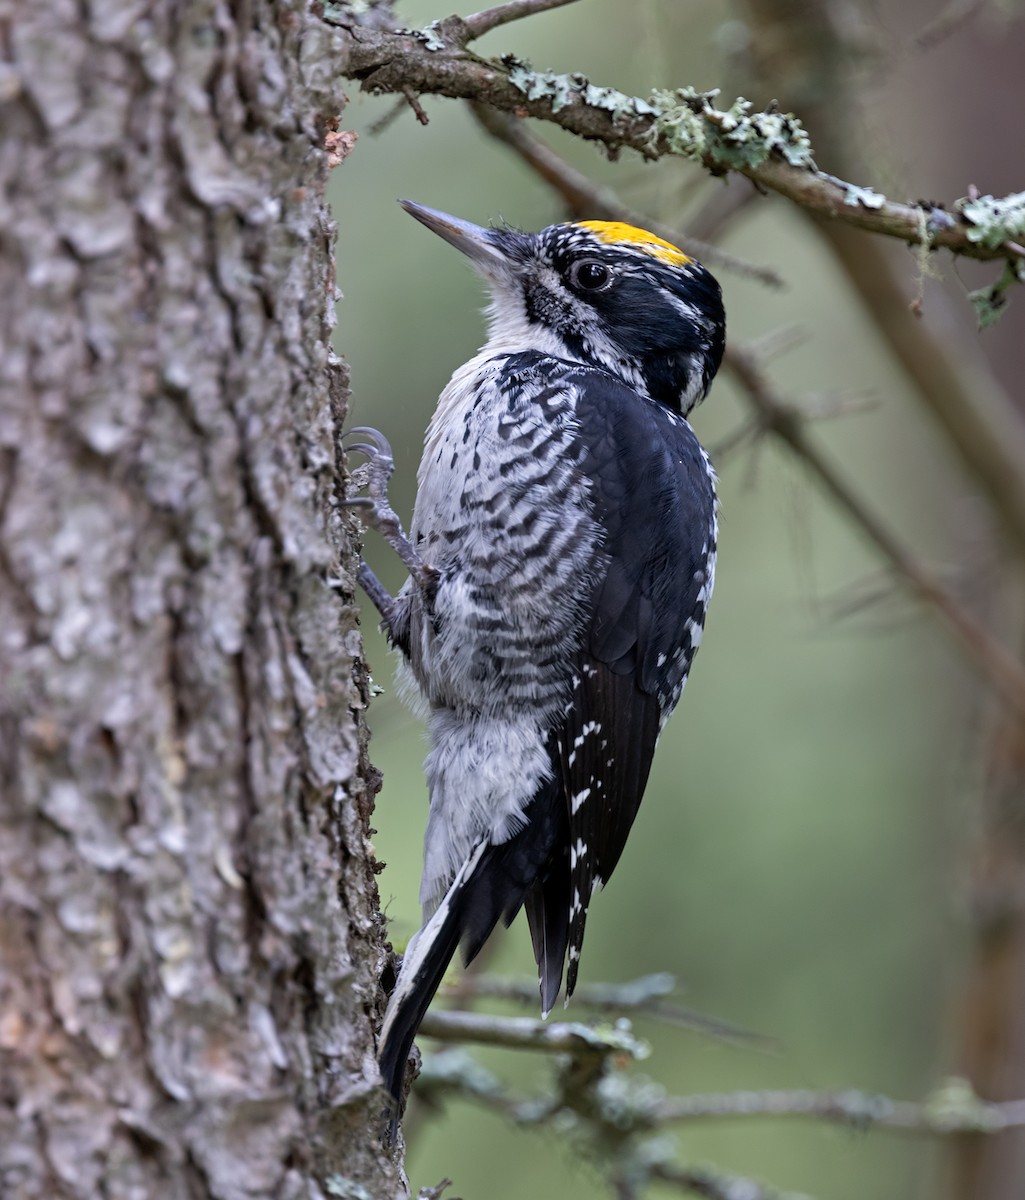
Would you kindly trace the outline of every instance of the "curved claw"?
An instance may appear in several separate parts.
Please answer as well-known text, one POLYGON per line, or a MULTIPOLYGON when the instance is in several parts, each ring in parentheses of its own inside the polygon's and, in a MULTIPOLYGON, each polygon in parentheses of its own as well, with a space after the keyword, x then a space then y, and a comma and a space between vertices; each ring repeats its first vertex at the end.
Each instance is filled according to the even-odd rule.
POLYGON ((345 446, 346 453, 361 453, 368 459, 367 474, 363 485, 368 489, 369 497, 351 497, 342 502, 344 506, 374 509, 380 518, 398 524, 387 502, 387 486, 395 467, 394 460, 389 442, 379 431, 369 427, 356 427, 345 434, 345 439, 352 437, 363 437, 369 440, 353 442, 345 446))
POLYGON ((378 458, 391 457, 372 444, 359 442, 360 443, 354 443, 345 447, 347 453, 352 452, 359 452, 364 454, 370 458, 378 458))
POLYGON ((373 427, 361 426, 351 428, 344 436, 363 435, 370 437, 380 442, 383 446, 388 447, 388 443, 386 437, 380 431, 373 427))
POLYGON ((371 427, 355 427, 344 435, 343 441, 350 437, 359 436, 369 438, 369 442, 356 443, 345 448, 364 453, 371 457, 380 457, 393 460, 393 453, 390 444, 385 436, 379 431, 371 427))

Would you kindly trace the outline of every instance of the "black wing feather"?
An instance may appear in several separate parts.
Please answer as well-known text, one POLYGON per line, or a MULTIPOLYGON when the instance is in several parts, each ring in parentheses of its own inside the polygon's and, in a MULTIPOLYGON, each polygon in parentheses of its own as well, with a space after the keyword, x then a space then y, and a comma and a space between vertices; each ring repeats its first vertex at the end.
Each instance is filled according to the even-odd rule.
POLYGON ((569 812, 570 888, 567 995, 573 991, 588 906, 594 889, 607 881, 621 854, 641 800, 662 723, 675 704, 694 653, 693 632, 703 624, 706 582, 715 548, 715 479, 689 424, 602 371, 579 368, 569 381, 580 390, 577 410, 582 448, 582 473, 589 482, 608 567, 596 587, 591 620, 576 666, 574 693, 558 732, 557 770, 563 783, 569 812))

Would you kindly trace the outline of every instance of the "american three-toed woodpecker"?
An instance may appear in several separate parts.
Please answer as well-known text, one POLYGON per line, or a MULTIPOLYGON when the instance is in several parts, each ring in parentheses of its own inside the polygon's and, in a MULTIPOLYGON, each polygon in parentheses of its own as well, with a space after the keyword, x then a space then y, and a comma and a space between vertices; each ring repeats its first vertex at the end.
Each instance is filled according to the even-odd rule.
POLYGON ((659 733, 678 700, 701 637, 714 574, 717 527, 714 471, 685 418, 706 393, 723 355, 725 322, 719 286, 704 267, 667 242, 633 226, 603 220, 553 225, 534 234, 480 227, 407 201, 405 210, 468 256, 490 289, 488 342, 445 387, 427 434, 409 540, 386 501, 390 456, 385 439, 368 428, 357 448, 370 458, 369 495, 355 501, 396 548, 411 574, 398 596, 390 598, 365 564, 359 575, 428 707, 430 805, 421 893, 424 923, 407 948, 382 1029, 380 1060, 385 1083, 398 1099, 412 1039, 459 943, 468 963, 495 927, 525 907, 539 970, 542 1010, 553 1007, 566 969, 566 995, 574 989, 589 902, 616 866, 641 799, 659 733))

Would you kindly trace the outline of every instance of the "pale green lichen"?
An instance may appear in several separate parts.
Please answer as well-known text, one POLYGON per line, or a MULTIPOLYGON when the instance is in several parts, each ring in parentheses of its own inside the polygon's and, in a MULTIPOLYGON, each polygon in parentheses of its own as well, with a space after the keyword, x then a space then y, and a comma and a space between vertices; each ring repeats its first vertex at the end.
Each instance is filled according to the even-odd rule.
POLYGON ((629 96, 612 88, 602 87, 586 84, 584 91, 584 100, 588 105, 609 111, 614 114, 633 115, 654 115, 656 111, 649 103, 637 97, 629 96))
POLYGON ((325 19, 332 23, 339 23, 347 19, 364 17, 381 4, 382 0, 327 0, 323 5, 323 11, 325 19))
POLYGON ((931 217, 931 211, 928 206, 920 204, 916 208, 918 230, 913 250, 916 262, 916 295, 911 304, 911 311, 919 315, 923 310, 925 299, 925 286, 927 278, 939 278, 939 272, 935 265, 932 250, 932 239, 935 225, 931 217))
POLYGON ((985 328, 994 324, 1002 317, 1009 301, 1008 291, 1016 283, 1025 283, 1025 263, 1018 260, 1014 262, 1007 262, 999 278, 992 284, 969 292, 968 297, 974 308, 979 328, 985 328))
POLYGON ((417 32, 417 36, 429 51, 440 51, 446 49, 447 43, 440 34, 440 21, 434 21, 429 24, 423 29, 417 32))
MULTIPOLYGON (((990 250, 1000 249, 1008 242, 1017 243, 1025 239, 1025 193, 1016 193, 1000 198, 989 195, 961 200, 956 205, 965 222, 967 239, 990 250)), ((1020 257, 1006 261, 1000 277, 991 284, 969 292, 969 299, 973 305, 980 329, 996 324, 1005 311, 1009 300, 1008 292, 1014 284, 1025 283, 1025 262, 1020 257)))
POLYGON ((931 1128, 964 1132, 971 1130, 982 1133, 993 1133, 1005 1126, 994 1106, 980 1099, 967 1079, 959 1077, 953 1077, 945 1080, 925 1102, 924 1109, 931 1128))
MULTIPOLYGON (((774 153, 796 166, 814 168, 809 139, 799 120, 792 114, 771 110, 751 112, 751 103, 739 97, 730 108, 721 111, 712 104, 719 91, 699 92, 692 88, 653 92, 650 101, 591 83, 582 75, 539 72, 517 59, 505 58, 510 82, 530 100, 550 99, 553 112, 557 112, 577 98, 590 107, 609 111, 615 118, 653 117, 647 139, 653 150, 660 144, 672 154, 708 161, 727 170, 756 167, 774 153)), ((855 189, 856 195, 848 202, 877 207, 876 194, 867 189, 855 189)))
POLYGON ((609 111, 615 117, 632 117, 655 114, 655 109, 644 101, 611 88, 595 87, 580 73, 562 74, 535 71, 527 63, 513 59, 505 59, 510 68, 509 81, 531 100, 550 98, 553 113, 559 111, 578 98, 589 106, 609 111))
POLYGON ((648 1128, 657 1120, 660 1106, 665 1101, 666 1091, 664 1087, 643 1075, 623 1072, 611 1072, 600 1079, 595 1088, 595 1097, 601 1109, 603 1119, 619 1129, 648 1128))
POLYGON ((872 209, 882 208, 886 202, 886 197, 869 187, 863 187, 845 182, 843 186, 844 190, 844 204, 854 207, 862 207, 872 209))
POLYGON ((1025 191, 998 198, 990 195, 960 200, 956 206, 967 224, 966 235, 970 241, 977 243, 988 249, 997 249, 1007 240, 1017 241, 1025 238, 1025 191))
POLYGON ((333 1174, 328 1176, 325 1182, 325 1189, 328 1195, 344 1200, 373 1200, 372 1195, 359 1183, 346 1177, 337 1174, 333 1174))
POLYGON ((446 1090, 457 1089, 462 1093, 484 1098, 499 1098, 503 1096, 503 1088, 497 1076, 479 1064, 469 1051, 462 1047, 456 1047, 423 1056, 418 1085, 420 1089, 431 1088, 446 1090))
POLYGON ((994 251, 1006 241, 1018 241, 1025 236, 1025 192, 1012 192, 1011 196, 978 196, 972 199, 958 200, 957 208, 967 223, 967 239, 994 251))
POLYGON ((573 1023, 572 1033, 589 1046, 596 1049, 605 1049, 629 1056, 635 1060, 643 1060, 651 1055, 651 1044, 634 1036, 631 1022, 627 1018, 619 1017, 614 1023, 600 1022, 592 1026, 585 1026, 573 1023))
POLYGON ((654 91, 650 100, 657 113, 650 134, 651 145, 663 140, 671 152, 687 157, 709 161, 725 169, 741 169, 757 167, 774 153, 792 165, 814 169, 810 140, 800 121, 792 114, 771 109, 753 113, 751 103, 740 97, 727 110, 720 109, 713 105, 719 91, 699 92, 691 87, 672 91, 654 91))

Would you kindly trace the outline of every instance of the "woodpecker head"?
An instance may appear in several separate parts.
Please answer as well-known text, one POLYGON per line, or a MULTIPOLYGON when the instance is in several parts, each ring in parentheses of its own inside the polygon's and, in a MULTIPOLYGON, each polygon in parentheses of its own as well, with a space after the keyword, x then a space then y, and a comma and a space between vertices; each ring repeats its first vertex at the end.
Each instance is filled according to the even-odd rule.
POLYGON ((491 302, 488 311, 491 346, 506 348, 535 348, 563 357, 600 366, 684 416, 705 396, 722 359, 726 321, 717 280, 699 263, 654 234, 618 222, 590 221, 552 225, 534 234, 510 229, 487 229, 405 200, 399 202, 407 212, 464 253, 490 286, 491 302))

